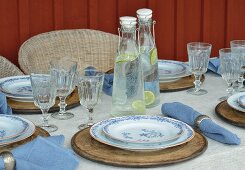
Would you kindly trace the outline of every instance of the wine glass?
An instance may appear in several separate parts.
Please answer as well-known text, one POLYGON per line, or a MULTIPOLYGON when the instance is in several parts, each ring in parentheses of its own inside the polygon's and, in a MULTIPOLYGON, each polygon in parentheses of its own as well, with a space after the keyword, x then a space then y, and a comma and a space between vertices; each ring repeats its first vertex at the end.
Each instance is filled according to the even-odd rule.
POLYGON ((55 77, 55 83, 57 90, 57 96, 58 96, 60 100, 59 107, 60 105, 60 109, 59 112, 56 112, 52 114, 52 117, 63 120, 65 119, 69 119, 75 116, 71 113, 66 111, 66 109, 65 109, 67 105, 65 102, 66 98, 74 89, 74 78, 76 73, 77 67, 77 63, 68 59, 64 58, 61 59, 57 60, 52 60, 50 64, 51 64, 51 75, 55 77))
POLYGON ((227 100, 229 96, 231 96, 234 91, 233 87, 232 86, 235 81, 237 81, 240 75, 240 67, 237 67, 240 65, 240 61, 239 56, 237 53, 233 53, 231 50, 231 48, 224 48, 219 50, 220 64, 220 72, 222 76, 222 77, 226 82, 228 86, 227 90, 228 95, 220 98, 219 100, 222 101, 227 100))
POLYGON ((36 74, 32 73, 30 77, 31 79, 31 83, 34 100, 34 104, 38 107, 39 107, 42 112, 42 114, 43 124, 39 125, 42 128, 49 132, 53 132, 57 130, 59 128, 58 127, 54 125, 50 125, 48 122, 48 116, 49 118, 48 111, 55 103, 56 93, 56 88, 54 83, 54 79, 49 75, 45 74, 36 74))
POLYGON ((202 95, 207 93, 207 91, 203 89, 200 88, 201 84, 200 77, 201 79, 202 74, 206 73, 209 61, 212 45, 207 43, 201 42, 192 42, 187 44, 188 56, 189 63, 190 69, 195 78, 195 79, 194 83, 195 87, 188 90, 186 92, 194 95, 202 95))
POLYGON ((244 81, 245 65, 245 40, 234 40, 230 42, 231 49, 233 53, 236 53, 240 56, 238 56, 240 60, 240 67, 241 71, 240 72, 240 76, 238 80, 238 84, 239 84, 238 90, 242 92, 243 91, 245 91, 245 88, 243 83, 244 81))
POLYGON ((89 120, 87 124, 81 124, 79 127, 79 129, 81 129, 88 126, 88 127, 93 125, 94 124, 93 119, 93 111, 95 106, 98 102, 101 96, 103 83, 104 79, 104 73, 102 72, 97 71, 88 69, 85 69, 82 74, 79 78, 78 83, 78 90, 80 102, 80 104, 88 110, 89 114, 89 120))

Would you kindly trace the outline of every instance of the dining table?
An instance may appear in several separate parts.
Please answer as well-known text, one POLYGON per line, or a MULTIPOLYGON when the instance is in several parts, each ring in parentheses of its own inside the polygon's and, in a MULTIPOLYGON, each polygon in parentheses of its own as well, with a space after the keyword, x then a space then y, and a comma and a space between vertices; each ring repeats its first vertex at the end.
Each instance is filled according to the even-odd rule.
MULTIPOLYGON (((226 91, 227 85, 220 75, 218 75, 212 72, 207 72, 205 75, 205 80, 201 87, 207 90, 207 94, 198 96, 189 94, 185 90, 179 91, 161 92, 160 97, 160 104, 157 106, 146 110, 146 115, 160 115, 164 116, 161 112, 161 107, 163 103, 180 102, 191 107, 202 114, 208 115, 213 121, 237 135, 241 140, 240 145, 229 145, 221 143, 211 139, 207 138, 208 146, 205 152, 195 158, 177 163, 160 166, 150 167, 144 169, 164 169, 170 170, 185 169, 216 169, 214 170, 221 169, 223 170, 228 169, 245 169, 245 129, 240 127, 235 126, 221 119, 215 112, 215 107, 220 103, 219 98, 226 95, 226 91)), ((76 115, 72 118, 67 120, 59 120, 55 119, 50 116, 50 123, 57 125, 59 129, 55 132, 49 134, 51 135, 59 135, 61 134, 65 136, 65 147, 72 150, 71 139, 75 133, 79 131, 78 127, 81 123, 85 123, 88 119, 88 111, 80 105, 75 108, 68 110, 76 115)), ((96 106, 94 110, 93 117, 96 123, 97 122, 111 117, 110 113, 111 111, 112 97, 105 94, 103 94, 100 101, 96 106)), ((77 169, 82 170, 109 170, 132 169, 128 167, 124 167, 108 165, 90 160, 77 155, 80 161, 79 165, 77 169)), ((23 117, 33 122, 37 125, 41 123, 41 114, 19 114, 19 116, 23 117)), ((138 168, 143 170, 144 168, 138 168)), ((137 168, 131 168, 134 169, 139 169, 137 168)))

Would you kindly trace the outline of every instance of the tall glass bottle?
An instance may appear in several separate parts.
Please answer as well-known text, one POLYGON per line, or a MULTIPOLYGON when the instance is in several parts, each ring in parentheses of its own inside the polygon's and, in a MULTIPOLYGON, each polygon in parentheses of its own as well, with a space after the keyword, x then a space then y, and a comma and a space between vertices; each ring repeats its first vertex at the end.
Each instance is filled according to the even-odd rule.
MULTIPOLYGON (((155 35, 153 38, 151 31, 151 26, 156 22, 152 22, 152 10, 148 9, 140 9, 135 13, 137 13, 139 29, 138 40, 140 55, 142 62, 144 80, 145 100, 146 107, 149 108, 153 107, 159 104, 160 102, 160 92, 159 83, 158 66, 158 62, 157 49, 155 43, 155 35)), ((153 26, 153 36, 154 34, 154 24, 153 26)))
POLYGON ((139 56, 138 47, 136 41, 136 27, 137 19, 134 17, 128 17, 120 17, 120 22, 121 28, 119 28, 119 39, 118 50, 117 55, 115 60, 114 73, 113 87, 112 98, 112 110, 111 114, 114 116, 135 115, 140 114, 144 114, 145 111, 144 92, 143 72, 142 71, 141 60, 139 56))

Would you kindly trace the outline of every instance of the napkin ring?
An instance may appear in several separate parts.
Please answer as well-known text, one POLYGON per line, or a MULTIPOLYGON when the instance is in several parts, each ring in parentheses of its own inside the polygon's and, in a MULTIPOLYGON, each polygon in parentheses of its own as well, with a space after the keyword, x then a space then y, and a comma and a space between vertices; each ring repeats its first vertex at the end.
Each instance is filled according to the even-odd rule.
POLYGON ((201 122, 206 119, 211 119, 209 116, 205 115, 200 115, 195 119, 194 123, 195 121, 195 126, 198 130, 199 129, 201 122))
POLYGON ((5 170, 14 170, 15 168, 15 162, 16 164, 15 159, 16 158, 14 158, 12 153, 8 151, 4 151, 0 153, 0 156, 2 156, 4 162, 5 170))

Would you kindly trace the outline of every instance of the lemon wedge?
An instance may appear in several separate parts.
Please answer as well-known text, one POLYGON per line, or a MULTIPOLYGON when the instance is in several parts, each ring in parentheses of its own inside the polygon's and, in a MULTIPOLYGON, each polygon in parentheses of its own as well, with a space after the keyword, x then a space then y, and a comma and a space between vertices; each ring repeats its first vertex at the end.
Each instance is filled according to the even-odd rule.
POLYGON ((132 107, 136 112, 143 113, 145 112, 145 105, 144 101, 138 100, 137 100, 132 103, 132 107))
POLYGON ((153 103, 154 103, 155 99, 155 96, 153 92, 149 91, 144 91, 145 99, 145 105, 149 105, 153 103))

